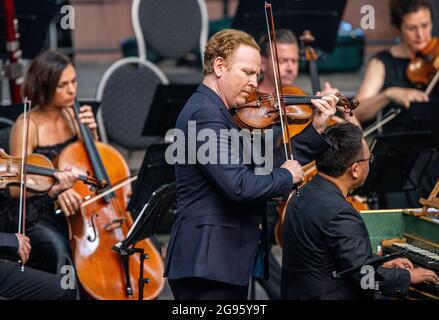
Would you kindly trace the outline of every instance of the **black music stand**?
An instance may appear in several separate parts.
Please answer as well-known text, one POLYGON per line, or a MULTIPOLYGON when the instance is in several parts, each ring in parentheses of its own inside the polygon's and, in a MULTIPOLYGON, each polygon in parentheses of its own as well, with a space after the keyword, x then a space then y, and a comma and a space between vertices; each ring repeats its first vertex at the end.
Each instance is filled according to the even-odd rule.
MULTIPOLYGON (((138 216, 146 202, 152 196, 153 192, 161 186, 175 181, 175 170, 173 165, 168 164, 165 158, 165 153, 169 144, 162 144, 150 145, 147 150, 138 174, 138 178, 134 186, 132 195, 128 204, 127 209, 131 214, 134 219, 138 216)), ((168 233, 173 222, 172 217, 164 217, 163 223, 159 226, 158 233, 168 233)))
POLYGON ((437 150, 437 144, 431 131, 415 131, 409 132, 378 135, 372 143, 370 149, 371 153, 375 155, 375 160, 370 166, 369 176, 362 187, 357 190, 360 194, 383 193, 410 191, 418 188, 432 157, 433 153, 437 150))
MULTIPOLYGON (((310 30, 316 40, 313 46, 320 49, 325 52, 331 52, 335 46, 339 24, 343 14, 346 4, 346 0, 334 0, 330 1, 320 0, 293 1, 289 0, 268 0, 272 5, 276 29, 286 28, 294 32, 296 36, 300 36, 304 30, 310 30)), ((258 41, 262 35, 267 33, 266 27, 264 6, 265 0, 241 0, 231 27, 233 28, 246 31, 258 41)))
MULTIPOLYGON (((428 102, 412 102, 409 109, 404 111, 402 115, 403 117, 403 125, 404 131, 431 130, 436 136, 439 132, 439 100, 432 100, 428 102)), ((439 147, 439 137, 437 140, 438 144, 437 146, 439 147)))
POLYGON ((196 90, 199 85, 185 84, 173 84, 165 85, 159 84, 156 89, 155 93, 142 133, 145 136, 149 135, 160 136, 164 136, 169 129, 175 128, 176 121, 179 114, 187 101, 196 90))
POLYGON ((114 245, 112 249, 122 256, 122 261, 127 261, 126 257, 139 252, 140 265, 139 286, 139 300, 143 300, 144 285, 148 283, 149 279, 143 277, 144 269, 144 260, 149 258, 148 254, 144 252, 144 248, 134 248, 137 242, 151 237, 155 234, 157 226, 159 225, 163 217, 166 217, 170 212, 174 212, 175 203, 176 183, 174 183, 163 185, 151 194, 152 195, 147 203, 143 207, 141 210, 124 240, 114 245))

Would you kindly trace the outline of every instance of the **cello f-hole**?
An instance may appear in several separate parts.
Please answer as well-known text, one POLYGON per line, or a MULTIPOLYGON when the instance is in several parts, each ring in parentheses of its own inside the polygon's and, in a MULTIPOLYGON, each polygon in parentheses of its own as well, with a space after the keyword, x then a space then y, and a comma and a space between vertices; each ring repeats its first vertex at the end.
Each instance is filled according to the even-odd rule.
POLYGON ((98 216, 97 214, 93 214, 91 217, 91 221, 93 233, 93 238, 89 235, 87 236, 87 240, 91 242, 92 242, 96 241, 97 237, 97 232, 94 219, 96 218, 94 217, 98 218, 98 216))

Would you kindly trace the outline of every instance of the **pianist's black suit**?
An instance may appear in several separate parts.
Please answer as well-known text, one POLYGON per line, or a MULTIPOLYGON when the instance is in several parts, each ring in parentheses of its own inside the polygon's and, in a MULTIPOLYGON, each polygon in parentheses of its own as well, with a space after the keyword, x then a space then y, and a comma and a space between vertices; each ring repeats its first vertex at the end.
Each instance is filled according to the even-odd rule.
MULTIPOLYGON (((332 271, 340 271, 354 266, 367 264, 373 256, 368 231, 360 215, 344 197, 338 187, 318 174, 314 179, 301 190, 300 196, 293 200, 288 209, 283 229, 284 241, 282 275, 282 299, 350 299, 365 298, 371 295, 370 291, 362 290, 360 285, 362 276, 359 272, 350 277, 343 278, 336 280, 331 277, 332 271)), ((383 293, 394 294, 407 294, 411 275, 404 269, 391 269, 380 267, 378 271, 384 280, 382 286, 383 293)))

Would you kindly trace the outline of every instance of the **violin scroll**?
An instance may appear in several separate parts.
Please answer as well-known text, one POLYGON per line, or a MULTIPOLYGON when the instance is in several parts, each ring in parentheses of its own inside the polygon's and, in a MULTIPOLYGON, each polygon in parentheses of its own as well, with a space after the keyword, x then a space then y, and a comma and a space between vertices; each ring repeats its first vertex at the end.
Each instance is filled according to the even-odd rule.
POLYGON ((345 113, 349 113, 351 117, 352 115, 353 117, 353 113, 352 111, 358 107, 360 103, 358 99, 354 98, 349 100, 349 99, 345 97, 338 92, 335 94, 339 99, 338 103, 337 101, 337 106, 342 107, 343 107, 345 113))

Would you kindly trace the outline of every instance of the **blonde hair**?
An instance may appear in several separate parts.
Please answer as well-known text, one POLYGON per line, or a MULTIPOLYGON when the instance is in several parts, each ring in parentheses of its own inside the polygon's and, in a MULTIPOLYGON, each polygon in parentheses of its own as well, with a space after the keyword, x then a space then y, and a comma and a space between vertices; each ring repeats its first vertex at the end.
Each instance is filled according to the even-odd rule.
POLYGON ((206 45, 204 56, 204 61, 203 74, 206 75, 213 73, 213 63, 216 58, 219 57, 223 58, 225 60, 233 54, 235 50, 239 48, 239 46, 244 45, 254 48, 260 52, 260 47, 252 36, 245 32, 233 29, 225 29, 218 32, 211 37, 206 45))

